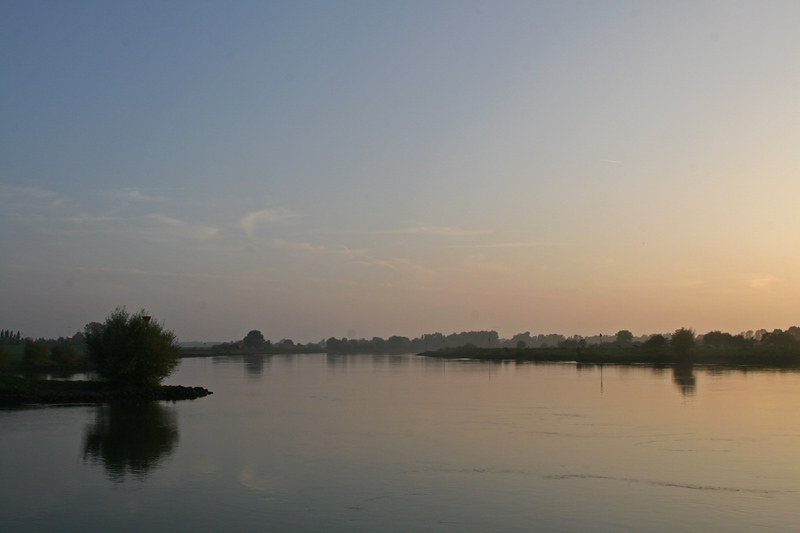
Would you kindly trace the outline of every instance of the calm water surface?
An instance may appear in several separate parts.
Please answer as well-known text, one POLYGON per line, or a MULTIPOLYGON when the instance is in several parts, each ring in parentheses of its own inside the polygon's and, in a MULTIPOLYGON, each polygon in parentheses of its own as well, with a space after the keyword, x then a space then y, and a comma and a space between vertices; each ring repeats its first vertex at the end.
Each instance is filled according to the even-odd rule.
POLYGON ((182 531, 560 531, 797 530, 800 519, 800 373, 666 369, 441 361, 412 356, 302 356, 185 359, 169 383, 208 387, 215 394, 197 401, 141 405, 69 406, 0 411, 0 528, 5 531, 165 530, 182 531))

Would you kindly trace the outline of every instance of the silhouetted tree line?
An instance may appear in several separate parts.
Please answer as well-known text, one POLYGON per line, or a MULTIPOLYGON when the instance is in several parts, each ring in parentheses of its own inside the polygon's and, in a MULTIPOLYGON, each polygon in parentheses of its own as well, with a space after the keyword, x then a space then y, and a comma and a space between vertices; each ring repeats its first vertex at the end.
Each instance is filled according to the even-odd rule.
POLYGON ((338 339, 334 337, 328 338, 325 344, 327 353, 355 353, 394 354, 413 353, 465 346, 469 345, 478 348, 496 348, 500 347, 519 348, 556 346, 568 339, 563 336, 555 334, 531 336, 529 332, 518 334, 509 339, 501 339, 496 331, 483 330, 455 333, 445 335, 441 333, 426 334, 412 339, 401 336, 393 336, 386 339, 375 337, 371 339, 338 339))
POLYGON ((265 339, 264 335, 258 330, 250 330, 242 340, 221 343, 211 347, 211 353, 216 355, 254 353, 303 353, 324 351, 324 340, 318 343, 296 344, 290 339, 283 339, 274 343, 269 340, 265 339))
POLYGON ((576 349, 590 347, 640 348, 655 349, 671 347, 679 351, 687 351, 696 346, 732 348, 745 348, 759 345, 783 348, 800 347, 800 327, 793 326, 786 331, 777 329, 772 332, 765 330, 743 332, 737 335, 715 331, 696 336, 693 329, 683 328, 669 334, 644 335, 637 338, 629 330, 621 330, 615 335, 605 335, 587 336, 575 335, 568 337, 558 334, 541 334, 533 336, 529 332, 516 334, 511 339, 501 339, 496 331, 472 331, 444 335, 440 333, 426 334, 416 338, 393 336, 388 339, 377 337, 370 339, 329 338, 325 343, 327 353, 349 353, 392 354, 415 353, 445 349, 459 348, 467 346, 480 349, 515 348, 549 348, 576 349))
POLYGON ((31 337, 23 337, 19 331, 5 330, 0 330, 0 345, 15 346, 20 346, 24 345, 28 342, 34 342, 48 346, 63 345, 80 346, 84 344, 85 340, 84 336, 82 332, 78 332, 74 335, 70 337, 47 338, 41 337, 35 339, 31 337))
POLYGON ((2 330, 0 333, 0 345, 6 345, 17 346, 22 344, 23 340, 19 331, 15 333, 10 330, 2 330))

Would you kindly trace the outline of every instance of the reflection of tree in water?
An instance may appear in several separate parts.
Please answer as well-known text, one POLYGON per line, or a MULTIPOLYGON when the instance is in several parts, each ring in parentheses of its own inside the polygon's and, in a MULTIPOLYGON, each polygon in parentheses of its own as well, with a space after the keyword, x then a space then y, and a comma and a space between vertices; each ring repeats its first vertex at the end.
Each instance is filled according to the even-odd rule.
POLYGON ((694 395, 696 388, 696 378, 694 373, 692 364, 677 364, 673 366, 673 382, 679 386, 683 395, 694 395))
POLYGON ((261 375, 263 371, 265 362, 265 355, 244 355, 243 358, 245 370, 250 377, 257 377, 261 375))
POLYGON ((179 437, 175 411, 155 402, 141 404, 129 403, 103 404, 97 407, 94 421, 87 425, 84 437, 83 454, 84 461, 101 462, 104 466, 109 477, 116 481, 123 481, 129 474, 141 479, 158 466, 164 458, 172 453, 179 437))

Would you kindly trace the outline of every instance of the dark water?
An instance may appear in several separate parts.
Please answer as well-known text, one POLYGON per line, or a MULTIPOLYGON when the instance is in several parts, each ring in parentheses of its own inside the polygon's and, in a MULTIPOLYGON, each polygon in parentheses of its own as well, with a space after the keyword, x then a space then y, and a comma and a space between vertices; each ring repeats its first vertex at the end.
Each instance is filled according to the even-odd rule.
POLYGON ((796 530, 800 521, 800 373, 629 367, 577 367, 573 365, 495 364, 434 360, 410 356, 304 356, 186 359, 169 383, 206 386, 216 394, 197 401, 140 405, 69 406, 0 411, 0 528, 4 531, 168 530, 177 531, 563 531, 796 530))

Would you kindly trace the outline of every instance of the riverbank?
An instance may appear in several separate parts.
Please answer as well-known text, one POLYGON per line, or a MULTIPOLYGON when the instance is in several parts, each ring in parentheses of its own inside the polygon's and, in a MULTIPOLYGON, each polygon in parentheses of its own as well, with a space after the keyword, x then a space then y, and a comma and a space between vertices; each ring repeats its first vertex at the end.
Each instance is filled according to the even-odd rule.
POLYGON ((661 365, 690 364, 724 366, 742 366, 783 368, 800 367, 800 350, 793 348, 784 349, 756 347, 740 349, 720 348, 697 348, 682 353, 667 349, 647 349, 635 347, 542 348, 505 348, 489 349, 467 346, 422 352, 418 355, 437 358, 454 359, 468 359, 486 361, 553 362, 573 362, 589 364, 638 364, 661 365))
POLYGON ((192 400, 212 394, 212 392, 202 387, 188 387, 177 385, 165 385, 141 388, 129 387, 117 387, 111 384, 99 381, 77 381, 41 380, 9 375, 0 375, 0 406, 15 406, 29 404, 92 403, 102 403, 122 401, 167 401, 192 400))

